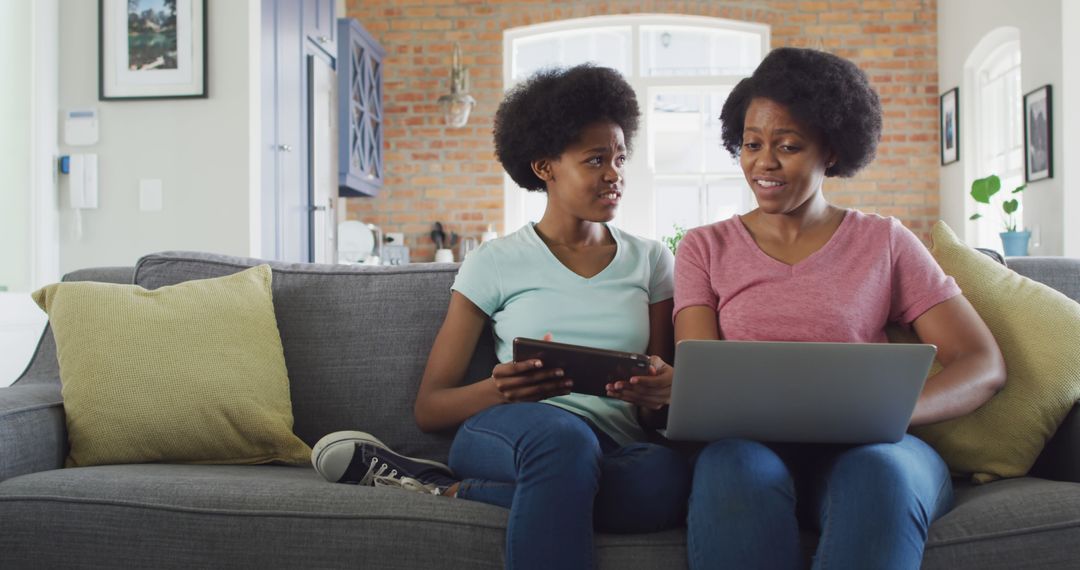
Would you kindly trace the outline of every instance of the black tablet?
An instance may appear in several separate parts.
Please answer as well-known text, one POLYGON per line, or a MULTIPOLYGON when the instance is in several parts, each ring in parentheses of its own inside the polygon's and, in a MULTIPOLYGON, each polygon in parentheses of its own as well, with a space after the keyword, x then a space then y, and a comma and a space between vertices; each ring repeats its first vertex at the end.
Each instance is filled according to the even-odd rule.
POLYGON ((565 372, 565 377, 575 382, 571 391, 598 396, 606 396, 606 385, 619 380, 626 381, 632 376, 649 375, 650 358, 643 354, 610 350, 518 337, 513 340, 513 355, 515 363, 538 358, 542 362, 544 368, 560 368, 565 372))

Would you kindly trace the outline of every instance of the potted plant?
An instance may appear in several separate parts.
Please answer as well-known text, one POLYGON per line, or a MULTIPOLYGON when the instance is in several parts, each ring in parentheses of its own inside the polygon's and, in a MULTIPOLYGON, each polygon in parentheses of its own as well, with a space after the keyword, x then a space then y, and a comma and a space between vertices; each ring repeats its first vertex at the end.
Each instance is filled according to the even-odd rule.
POLYGON ((678 224, 673 224, 674 236, 665 236, 661 237, 661 241, 667 246, 674 256, 676 252, 678 245, 686 234, 686 229, 678 224))
MULTIPOLYGON (((999 233, 1001 238, 1005 256, 1026 256, 1028 252, 1028 245, 1031 231, 1025 230, 1018 231, 1016 220, 1016 213, 1019 208, 1019 194, 1026 189, 1026 185, 1021 185, 1010 192, 1014 197, 1002 203, 1004 232, 999 233)), ((1001 182, 998 176, 991 175, 987 177, 975 180, 972 185, 970 194, 977 203, 990 204, 990 198, 1001 189, 1001 182)), ((980 213, 975 213, 968 219, 976 220, 982 217, 980 213)))

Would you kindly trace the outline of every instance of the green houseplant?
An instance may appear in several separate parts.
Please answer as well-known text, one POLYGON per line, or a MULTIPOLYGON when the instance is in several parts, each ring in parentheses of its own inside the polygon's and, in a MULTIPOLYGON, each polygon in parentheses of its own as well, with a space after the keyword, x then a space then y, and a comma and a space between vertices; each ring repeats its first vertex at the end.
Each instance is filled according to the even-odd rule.
POLYGON ((678 245, 686 233, 686 229, 678 224, 673 224, 674 236, 663 236, 661 240, 669 249, 672 252, 673 256, 676 252, 678 245))
MULTIPOLYGON (((998 233, 1001 238, 1005 256, 1027 256, 1030 231, 1017 229, 1016 214, 1019 208, 1019 194, 1026 190, 1026 185, 1021 185, 1011 191, 1012 198, 1002 203, 1004 232, 998 233)), ((977 203, 990 204, 990 198, 1001 190, 1001 182, 999 176, 991 175, 987 177, 975 180, 972 184, 970 195, 977 203)), ((968 219, 977 220, 983 216, 979 213, 975 213, 968 219)))

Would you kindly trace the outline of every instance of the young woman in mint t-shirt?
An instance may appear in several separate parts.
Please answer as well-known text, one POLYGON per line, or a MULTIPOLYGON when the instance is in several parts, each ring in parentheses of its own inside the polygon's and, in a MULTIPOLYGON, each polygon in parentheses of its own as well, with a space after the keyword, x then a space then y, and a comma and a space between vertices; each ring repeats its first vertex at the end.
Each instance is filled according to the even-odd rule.
MULTIPOLYGON (((927 381, 911 419, 912 426, 938 422, 973 412, 1004 386, 1004 362, 992 335, 951 278, 946 276, 916 237, 896 220, 830 205, 821 191, 826 176, 850 177, 873 159, 882 124, 880 103, 863 72, 850 62, 823 52, 783 47, 770 53, 751 77, 740 82, 726 101, 721 114, 723 144, 738 159, 759 206, 752 212, 690 231, 676 255, 675 339, 887 342, 884 330, 888 322, 911 326, 923 342, 937 345, 942 370, 927 381)), ((688 557, 692 568, 799 568, 804 565, 800 545, 800 522, 821 532, 813 562, 815 568, 918 568, 931 522, 951 508, 952 490, 948 468, 932 448, 909 434, 898 443, 854 446, 773 444, 737 439, 712 442, 695 459, 688 523, 688 557)))
POLYGON ((673 258, 661 243, 632 236, 610 225, 625 189, 623 175, 629 144, 638 126, 639 109, 632 87, 614 70, 587 65, 540 72, 508 92, 494 119, 495 153, 510 176, 523 188, 546 193, 547 203, 542 219, 480 246, 465 259, 454 281, 447 314, 431 350, 415 405, 415 420, 423 431, 457 430, 447 466, 395 453, 369 434, 348 431, 331 434, 314 447, 316 467, 328 480, 399 487, 509 508, 505 554, 507 568, 587 568, 594 567, 593 528, 609 532, 651 532, 684 523, 690 475, 686 458, 671 449, 646 441, 646 429, 662 421, 662 408, 670 394, 672 350, 673 258), (635 389, 619 391, 620 398, 602 398, 573 392, 573 380, 535 360, 513 362, 512 342, 515 337, 540 338, 549 333, 562 342, 651 355, 656 375, 635 379, 635 389), (486 378, 467 377, 469 362, 489 322, 494 333, 498 363, 486 378))

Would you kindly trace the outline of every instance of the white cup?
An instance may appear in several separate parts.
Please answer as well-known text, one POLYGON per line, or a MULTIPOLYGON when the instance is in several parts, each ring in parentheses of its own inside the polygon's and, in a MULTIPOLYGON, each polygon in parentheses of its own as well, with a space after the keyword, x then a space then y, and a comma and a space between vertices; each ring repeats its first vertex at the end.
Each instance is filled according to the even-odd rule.
POLYGON ((450 249, 443 248, 445 249, 436 249, 434 261, 438 263, 452 263, 454 260, 453 251, 450 249))

